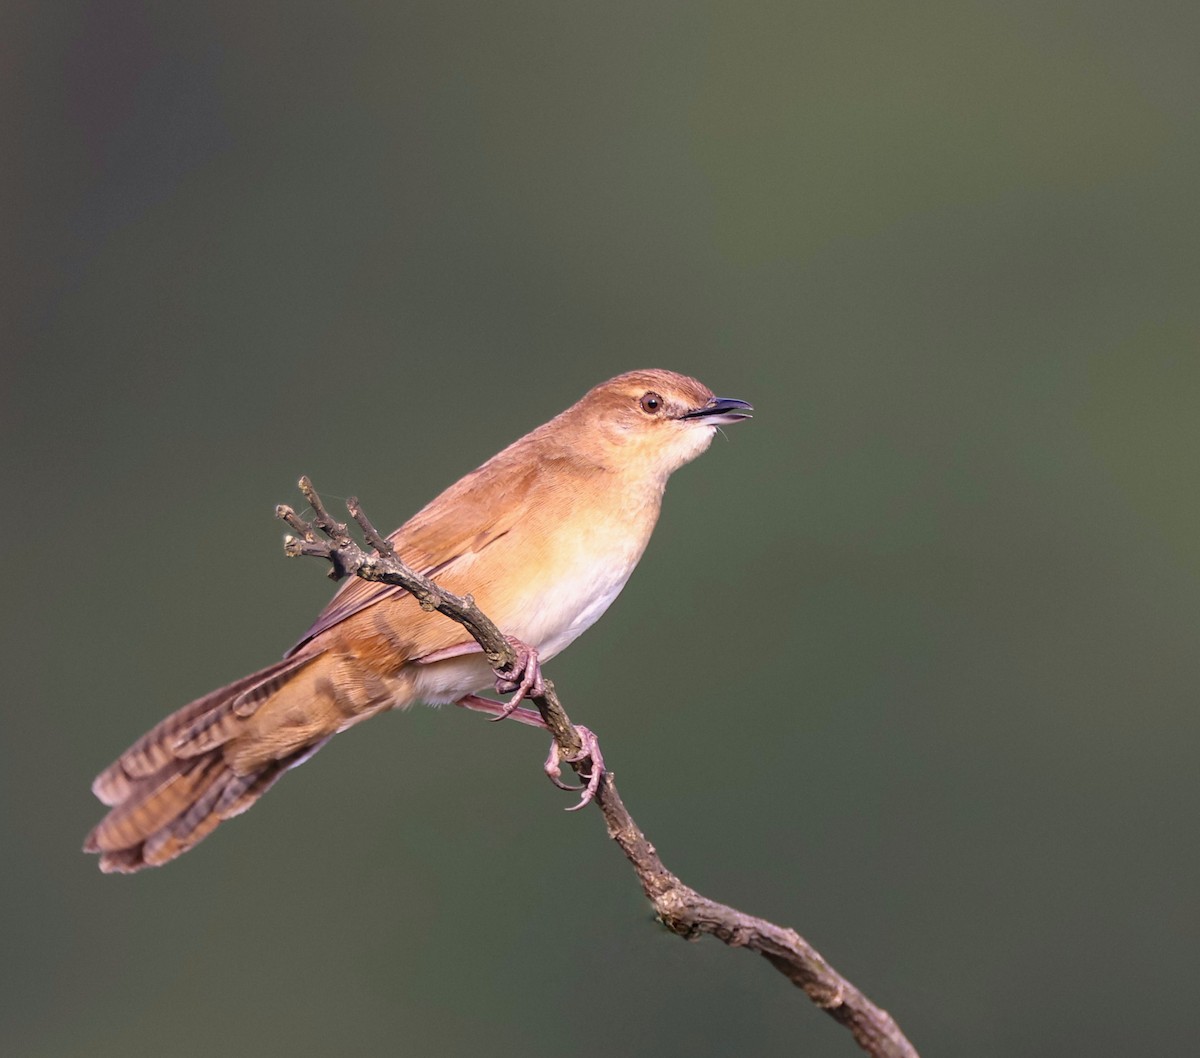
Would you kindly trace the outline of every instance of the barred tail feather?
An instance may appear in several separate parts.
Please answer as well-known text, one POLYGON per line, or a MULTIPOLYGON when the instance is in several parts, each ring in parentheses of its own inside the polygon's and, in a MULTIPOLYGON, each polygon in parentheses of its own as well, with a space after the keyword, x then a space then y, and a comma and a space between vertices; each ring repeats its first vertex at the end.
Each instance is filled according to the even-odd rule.
POLYGON ((257 706, 285 686, 289 678, 311 661, 312 657, 292 657, 192 702, 158 724, 96 778, 92 792, 111 809, 87 837, 83 851, 99 853, 101 871, 127 873, 168 862, 197 844, 223 821, 247 810, 285 771, 303 762, 328 740, 323 736, 269 759, 238 768, 226 758, 226 743, 237 737, 257 706))

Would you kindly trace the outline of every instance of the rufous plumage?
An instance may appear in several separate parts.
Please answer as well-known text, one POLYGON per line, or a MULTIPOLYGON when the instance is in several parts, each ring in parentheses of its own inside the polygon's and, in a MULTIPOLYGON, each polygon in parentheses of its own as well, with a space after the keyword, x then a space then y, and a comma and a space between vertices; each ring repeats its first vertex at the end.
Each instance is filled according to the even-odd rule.
MULTIPOLYGON (((625 373, 590 390, 578 403, 518 440, 450 487, 390 536, 400 559, 456 594, 470 594, 504 633, 526 647, 533 667, 559 653, 601 616, 622 589, 644 551, 658 517, 663 491, 671 473, 707 449, 718 425, 749 417, 746 402, 718 397, 697 380, 662 369, 625 373)), ((333 735, 383 711, 415 704, 481 703, 477 695, 497 678, 458 623, 424 610, 402 589, 354 579, 340 589, 305 636, 280 661, 184 706, 148 732, 96 778, 92 792, 111 809, 88 836, 84 850, 99 853, 102 871, 130 872, 170 861, 199 842, 221 822, 248 809, 286 770, 306 760, 333 735)))

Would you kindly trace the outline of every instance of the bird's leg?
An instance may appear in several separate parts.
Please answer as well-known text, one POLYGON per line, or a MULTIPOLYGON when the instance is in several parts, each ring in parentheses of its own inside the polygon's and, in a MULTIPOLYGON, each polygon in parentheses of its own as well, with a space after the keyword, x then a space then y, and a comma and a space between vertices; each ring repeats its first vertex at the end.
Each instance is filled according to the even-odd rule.
MULTIPOLYGON (((575 728, 582 742, 581 751, 573 756, 562 755, 557 743, 552 741, 544 767, 545 773, 558 788, 568 791, 584 791, 579 803, 566 810, 577 810, 590 802, 595 796, 604 772, 604 763, 597 738, 589 729, 578 724, 575 728), (589 759, 592 765, 585 784, 579 787, 562 782, 560 762, 577 763, 589 759)), ((546 725, 537 711, 524 707, 517 707, 475 695, 468 695, 454 703, 468 709, 489 714, 494 717, 507 716, 524 724, 545 729, 546 725)))
POLYGON ((578 753, 570 756, 563 754, 557 742, 552 742, 549 754, 544 766, 547 775, 558 788, 568 791, 584 791, 578 803, 570 807, 566 811, 574 811, 583 807, 593 800, 596 795, 605 770, 605 766, 597 737, 591 730, 581 725, 576 725, 574 729, 578 734, 582 744, 578 753), (566 784, 561 781, 560 759, 569 763, 580 763, 588 759, 592 765, 586 774, 586 781, 583 785, 575 786, 566 784))
POLYGON ((511 707, 509 703, 501 702, 471 694, 453 703, 470 710, 488 714, 493 718, 501 718, 505 716, 530 726, 546 729, 546 725, 537 711, 526 707, 511 707))
POLYGON ((496 669, 496 691, 502 694, 514 694, 503 711, 492 718, 498 721, 512 715, 523 699, 540 697, 545 691, 537 650, 513 637, 506 637, 516 656, 512 665, 496 669))

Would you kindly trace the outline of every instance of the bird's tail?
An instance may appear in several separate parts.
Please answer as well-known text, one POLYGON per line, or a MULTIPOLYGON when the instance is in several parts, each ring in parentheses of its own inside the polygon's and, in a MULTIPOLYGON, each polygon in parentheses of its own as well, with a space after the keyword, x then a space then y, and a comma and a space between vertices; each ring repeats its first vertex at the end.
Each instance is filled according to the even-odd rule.
POLYGON ((256 712, 315 658, 291 657, 200 698, 163 720, 134 744, 96 778, 91 790, 110 810, 86 838, 83 851, 99 853, 101 871, 129 873, 174 859, 206 837, 219 823, 248 809, 287 770, 303 762, 325 743, 332 732, 314 729, 277 744, 269 755, 242 752, 249 722, 256 712))

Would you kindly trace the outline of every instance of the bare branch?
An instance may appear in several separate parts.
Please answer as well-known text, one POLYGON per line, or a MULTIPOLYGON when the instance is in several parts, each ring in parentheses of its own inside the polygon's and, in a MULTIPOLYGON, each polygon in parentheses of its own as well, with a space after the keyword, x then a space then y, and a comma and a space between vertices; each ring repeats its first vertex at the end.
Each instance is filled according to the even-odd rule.
POLYGON ((381 535, 362 510, 357 497, 350 497, 347 501, 347 509, 362 531, 367 544, 375 550, 377 554, 383 557, 391 557, 395 554, 391 543, 381 535))
MULTIPOLYGON (((621 801, 612 773, 605 770, 595 798, 609 832, 632 865, 644 891, 665 927, 687 940, 708 934, 731 946, 757 951, 822 1009, 850 1030, 861 1049, 876 1058, 920 1058, 889 1014, 878 1007, 836 971, 795 931, 744 913, 699 894, 669 871, 621 801)), ((461 597, 440 588, 434 581, 404 565, 362 511, 356 498, 347 502, 349 512, 376 553, 371 556, 354 542, 344 526, 329 515, 308 478, 300 478, 300 487, 315 514, 311 524, 283 504, 275 512, 298 535, 285 538, 285 552, 290 556, 314 556, 330 560, 336 578, 352 573, 366 580, 396 585, 411 593, 423 608, 439 612, 462 625, 478 643, 493 669, 503 669, 515 663, 515 653, 503 634, 469 596, 461 597)), ((560 757, 585 779, 590 758, 579 758, 583 743, 562 706, 550 681, 546 679, 544 693, 532 700, 558 746, 560 757)))

